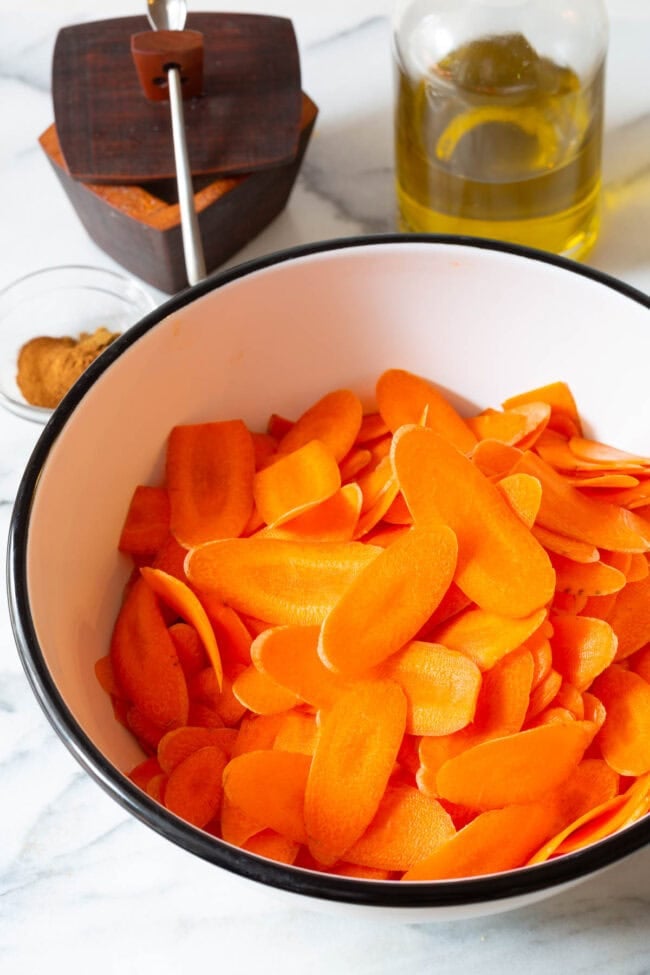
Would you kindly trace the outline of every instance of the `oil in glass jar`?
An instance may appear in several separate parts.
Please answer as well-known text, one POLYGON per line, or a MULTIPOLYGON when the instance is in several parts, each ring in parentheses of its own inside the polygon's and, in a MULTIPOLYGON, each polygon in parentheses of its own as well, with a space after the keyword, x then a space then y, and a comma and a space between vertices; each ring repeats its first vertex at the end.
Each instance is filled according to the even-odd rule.
POLYGON ((469 0, 451 5, 447 0, 421 0, 409 6, 397 27, 395 37, 396 87, 395 139, 397 195, 401 230, 474 235, 528 245, 575 258, 585 257, 596 240, 599 225, 604 74, 607 28, 600 0, 469 0))

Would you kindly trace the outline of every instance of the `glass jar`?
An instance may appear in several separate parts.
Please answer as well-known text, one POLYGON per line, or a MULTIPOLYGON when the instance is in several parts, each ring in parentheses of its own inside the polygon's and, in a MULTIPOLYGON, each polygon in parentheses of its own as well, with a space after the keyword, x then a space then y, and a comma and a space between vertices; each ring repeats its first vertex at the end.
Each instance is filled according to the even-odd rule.
POLYGON ((397 4, 394 20, 396 180, 400 227, 406 231, 476 235, 528 245, 575 258, 584 257, 595 243, 599 225, 604 74, 608 37, 607 15, 602 0, 403 0, 397 4))

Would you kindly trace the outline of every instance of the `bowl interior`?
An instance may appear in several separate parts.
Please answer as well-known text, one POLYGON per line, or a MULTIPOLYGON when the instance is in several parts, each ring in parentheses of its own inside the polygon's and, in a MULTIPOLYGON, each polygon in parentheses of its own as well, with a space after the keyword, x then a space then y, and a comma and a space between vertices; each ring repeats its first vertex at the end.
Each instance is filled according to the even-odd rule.
POLYGON ((464 245, 413 241, 347 246, 305 255, 238 274, 162 318, 155 326, 139 327, 117 341, 114 354, 67 417, 58 436, 46 433, 32 507, 24 502, 22 515, 28 522, 26 565, 29 608, 43 659, 67 708, 83 731, 117 769, 126 769, 142 757, 138 747, 113 717, 110 702, 94 678, 93 663, 108 651, 111 629, 130 566, 115 548, 134 485, 160 481, 166 437, 173 424, 241 417, 254 429, 263 430, 271 411, 294 417, 325 392, 341 386, 355 389, 370 407, 377 376, 388 367, 404 367, 432 379, 465 412, 498 405, 509 395, 559 379, 569 382, 591 433, 626 449, 648 451, 650 332, 646 307, 603 283, 540 260, 464 245))

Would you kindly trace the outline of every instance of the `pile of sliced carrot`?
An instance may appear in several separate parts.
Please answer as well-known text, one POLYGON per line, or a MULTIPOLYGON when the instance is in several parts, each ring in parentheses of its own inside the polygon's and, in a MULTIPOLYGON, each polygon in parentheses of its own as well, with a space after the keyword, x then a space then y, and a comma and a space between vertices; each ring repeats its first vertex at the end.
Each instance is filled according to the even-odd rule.
POLYGON ((135 487, 118 546, 135 565, 115 625, 109 654, 95 668, 119 721, 137 738, 147 757, 128 773, 134 782, 178 817, 249 852, 310 869, 373 879, 429 880, 478 875, 525 866, 583 848, 646 815, 650 806, 650 460, 586 438, 572 394, 562 381, 524 393, 465 420, 429 381, 393 368, 379 378, 372 412, 348 389, 328 393, 294 421, 273 413, 265 432, 251 432, 240 419, 175 427, 169 438, 164 484, 135 487))

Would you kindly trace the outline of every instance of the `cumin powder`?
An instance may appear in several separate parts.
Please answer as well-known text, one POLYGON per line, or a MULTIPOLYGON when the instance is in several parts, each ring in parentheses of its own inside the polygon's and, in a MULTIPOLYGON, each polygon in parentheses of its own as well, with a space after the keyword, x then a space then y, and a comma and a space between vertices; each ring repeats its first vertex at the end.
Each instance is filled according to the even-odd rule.
POLYGON ((74 383, 91 363, 120 334, 110 332, 107 328, 101 327, 92 333, 81 333, 78 338, 66 337, 37 337, 24 344, 19 352, 17 366, 17 384, 26 401, 32 405, 49 408, 55 408, 74 383))

